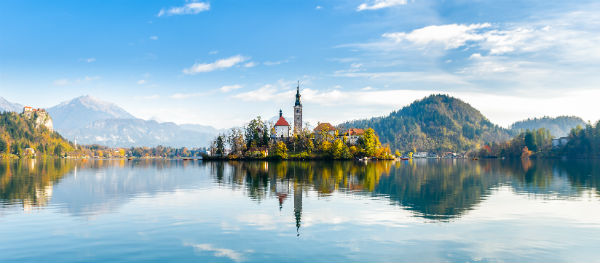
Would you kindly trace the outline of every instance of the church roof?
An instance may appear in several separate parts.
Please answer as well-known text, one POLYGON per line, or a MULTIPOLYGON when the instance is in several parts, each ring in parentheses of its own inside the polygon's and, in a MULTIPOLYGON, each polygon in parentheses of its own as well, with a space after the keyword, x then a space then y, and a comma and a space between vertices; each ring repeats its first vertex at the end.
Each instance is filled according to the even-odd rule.
POLYGON ((287 122, 283 116, 280 116, 278 120, 275 125, 276 126, 290 126, 288 122, 287 122))

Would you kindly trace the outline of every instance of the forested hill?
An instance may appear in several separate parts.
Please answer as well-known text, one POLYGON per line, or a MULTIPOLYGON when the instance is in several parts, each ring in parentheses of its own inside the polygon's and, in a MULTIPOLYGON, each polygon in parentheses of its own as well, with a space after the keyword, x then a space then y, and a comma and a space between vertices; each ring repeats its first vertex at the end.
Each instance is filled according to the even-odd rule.
POLYGON ((560 137, 567 136, 572 129, 578 126, 584 127, 586 124, 581 118, 573 116, 561 116, 553 118, 548 117, 529 119, 517 122, 511 125, 511 130, 516 134, 528 130, 532 131, 537 129, 544 128, 550 131, 551 135, 555 137, 560 137))
POLYGON ((18 113, 10 112, 0 113, 0 155, 5 157, 14 156, 22 157, 33 153, 25 149, 29 148, 33 149, 38 156, 42 155, 63 156, 65 153, 73 151, 73 146, 67 141, 61 137, 58 133, 50 131, 43 125, 36 123, 36 115, 30 118, 18 113))
POLYGON ((508 131, 492 123, 476 109, 461 100, 445 95, 432 95, 421 100, 416 101, 409 105, 384 117, 380 117, 363 120, 357 120, 340 124, 340 128, 362 128, 371 127, 377 132, 382 143, 389 143, 392 150, 397 149, 401 151, 418 151, 443 152, 447 151, 460 152, 473 149, 482 144, 488 142, 507 141, 510 137, 508 131))

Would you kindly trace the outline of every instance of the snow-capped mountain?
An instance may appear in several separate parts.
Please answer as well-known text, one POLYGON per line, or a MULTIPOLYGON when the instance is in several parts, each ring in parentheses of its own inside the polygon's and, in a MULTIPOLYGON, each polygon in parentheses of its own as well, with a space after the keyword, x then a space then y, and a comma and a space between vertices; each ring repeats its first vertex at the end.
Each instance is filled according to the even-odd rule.
POLYGON ((94 98, 90 96, 81 96, 52 107, 47 109, 54 121, 54 127, 59 133, 63 134, 74 129, 86 127, 86 126, 95 121, 109 119, 135 119, 135 117, 117 105, 94 98))
POLYGON ((159 145, 177 147, 195 147, 208 146, 210 140, 219 132, 213 127, 193 124, 180 126, 174 123, 162 123, 137 118, 115 104, 103 101, 90 96, 81 96, 47 109, 54 122, 55 130, 71 141, 75 141, 79 144, 97 144, 115 147, 148 146, 155 146, 159 145))
POLYGON ((23 109, 23 105, 20 104, 7 101, 5 98, 1 97, 0 98, 0 112, 21 112, 23 109))

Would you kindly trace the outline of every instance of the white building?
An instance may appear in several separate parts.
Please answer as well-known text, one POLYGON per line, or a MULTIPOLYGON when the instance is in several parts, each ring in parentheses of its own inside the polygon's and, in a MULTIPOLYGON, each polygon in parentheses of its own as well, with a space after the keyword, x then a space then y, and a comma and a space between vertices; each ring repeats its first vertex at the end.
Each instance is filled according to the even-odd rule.
POLYGON ((347 136, 348 142, 350 145, 354 145, 358 144, 358 140, 364 135, 364 130, 362 129, 355 128, 351 128, 343 135, 347 136))
POLYGON ((289 124, 282 115, 282 111, 280 109, 280 116, 274 127, 275 133, 275 138, 280 139, 289 138, 291 135, 291 128, 289 124))

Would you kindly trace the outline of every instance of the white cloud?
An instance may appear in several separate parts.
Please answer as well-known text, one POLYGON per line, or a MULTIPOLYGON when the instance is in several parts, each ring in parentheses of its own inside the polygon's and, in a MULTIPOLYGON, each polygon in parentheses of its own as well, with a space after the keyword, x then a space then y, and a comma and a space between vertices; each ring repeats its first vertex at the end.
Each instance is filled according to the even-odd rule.
POLYGON ((276 96, 279 91, 279 90, 276 86, 269 84, 263 86, 258 89, 238 94, 233 96, 235 98, 242 99, 240 100, 247 101, 265 101, 272 100, 276 96))
POLYGON ((160 97, 159 95, 155 94, 151 95, 143 96, 135 96, 134 99, 139 100, 152 100, 159 99, 160 97))
POLYGON ((357 8, 357 11, 372 10, 387 8, 400 5, 404 5, 407 4, 407 0, 376 0, 369 3, 364 3, 360 4, 357 8))
POLYGON ((220 89, 221 91, 226 93, 227 92, 228 92, 242 88, 242 87, 243 86, 235 84, 237 85, 226 85, 221 87, 220 89))
POLYGON ((137 81, 138 86, 139 85, 142 85, 146 83, 146 80, 145 79, 141 79, 137 81))
POLYGON ((69 85, 70 81, 68 79, 64 78, 60 79, 58 79, 53 82, 53 85, 56 86, 64 86, 69 85))
POLYGON ((322 8, 322 6, 318 5, 314 8, 317 10, 323 9, 322 8))
POLYGON ((479 33, 478 30, 490 27, 490 23, 484 23, 482 24, 478 24, 464 25, 460 24, 438 25, 434 25, 416 29, 408 33, 402 32, 386 33, 382 35, 385 38, 393 40, 395 43, 399 44, 406 42, 422 46, 431 45, 440 45, 447 49, 452 49, 460 47, 464 45, 469 41, 477 41, 484 40, 485 36, 479 33))
POLYGON ((203 96, 207 94, 205 93, 175 93, 170 96, 170 98, 175 99, 187 99, 195 97, 203 96))
POLYGON ((264 65, 269 66, 273 66, 282 64, 290 62, 291 59, 293 59, 293 57, 290 57, 292 58, 276 61, 267 61, 263 62, 264 65))
POLYGON ((189 68, 183 70, 183 74, 189 74, 191 75, 203 72, 209 72, 220 69, 224 69, 232 67, 249 59, 240 55, 236 55, 228 58, 218 60, 212 63, 197 63, 189 68))
POLYGON ((208 11, 210 9, 210 5, 209 3, 199 2, 192 2, 180 7, 172 7, 168 9, 161 9, 158 14, 157 16, 160 17, 165 15, 169 16, 174 15, 178 15, 197 14, 204 11, 208 11))
POLYGON ((217 257, 225 257, 230 259, 236 262, 240 262, 244 260, 243 255, 243 254, 234 250, 230 249, 214 247, 213 245, 209 244, 192 244, 186 243, 185 246, 189 246, 194 248, 195 249, 200 251, 213 252, 213 255, 217 257))
POLYGON ((150 36, 149 39, 152 40, 158 40, 158 36, 150 36))
POLYGON ((253 67, 257 65, 256 63, 251 61, 251 62, 246 63, 245 62, 244 67, 248 68, 253 67))
POLYGON ((93 58, 89 58, 85 59, 85 62, 90 63, 97 61, 96 60, 96 59, 92 57, 93 58))
POLYGON ((73 85, 84 84, 97 80, 101 79, 100 78, 99 76, 86 76, 82 78, 73 79, 63 78, 53 81, 53 85, 56 86, 64 86, 73 85))

